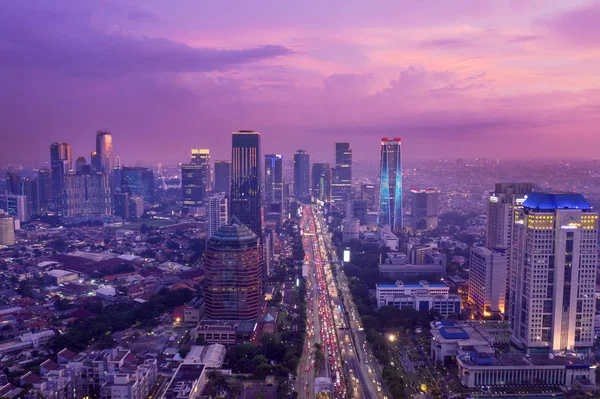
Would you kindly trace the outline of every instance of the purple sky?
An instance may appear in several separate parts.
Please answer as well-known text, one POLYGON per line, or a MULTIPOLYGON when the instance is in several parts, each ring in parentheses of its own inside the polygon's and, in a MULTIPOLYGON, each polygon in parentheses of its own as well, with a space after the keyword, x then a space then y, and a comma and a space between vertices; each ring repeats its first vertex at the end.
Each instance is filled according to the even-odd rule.
POLYGON ((90 154, 97 129, 107 129, 114 134, 115 152, 127 164, 160 160, 188 161, 190 148, 211 148, 213 159, 229 159, 232 130, 255 129, 263 134, 263 153, 276 152, 290 156, 298 147, 308 150, 313 160, 332 158, 334 141, 350 141, 356 160, 377 160, 380 136, 402 136, 406 158, 434 157, 599 157, 600 149, 600 2, 577 1, 557 2, 530 0, 489 1, 471 0, 283 1, 279 0, 185 1, 90 1, 71 0, 49 1, 8 1, 0 5, 0 86, 1 162, 47 161, 52 140, 72 143, 74 156, 90 154))

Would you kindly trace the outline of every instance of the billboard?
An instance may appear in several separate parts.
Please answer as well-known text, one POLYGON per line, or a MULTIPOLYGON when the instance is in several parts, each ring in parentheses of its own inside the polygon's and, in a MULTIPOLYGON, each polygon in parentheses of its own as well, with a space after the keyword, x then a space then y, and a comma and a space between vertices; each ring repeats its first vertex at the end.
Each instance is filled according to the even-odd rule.
POLYGON ((343 253, 343 260, 345 263, 350 262, 350 249, 345 249, 343 253))

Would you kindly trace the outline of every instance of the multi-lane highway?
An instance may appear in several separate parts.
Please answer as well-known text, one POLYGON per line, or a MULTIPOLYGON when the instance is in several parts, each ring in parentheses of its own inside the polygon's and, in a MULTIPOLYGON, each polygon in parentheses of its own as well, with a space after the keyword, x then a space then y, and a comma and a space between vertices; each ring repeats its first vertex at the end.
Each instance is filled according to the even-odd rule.
POLYGON ((301 224, 305 253, 304 272, 307 282, 307 301, 308 305, 307 320, 308 333, 306 343, 300 365, 296 388, 304 397, 315 397, 314 377, 329 377, 333 384, 333 397, 345 397, 349 392, 351 397, 358 399, 365 398, 387 399, 382 387, 378 368, 369 352, 357 312, 352 302, 346 279, 341 271, 334 274, 331 267, 337 268, 337 260, 322 216, 314 207, 304 206, 301 224), (324 357, 323 366, 315 372, 314 355, 314 346, 317 342, 321 344, 324 357))

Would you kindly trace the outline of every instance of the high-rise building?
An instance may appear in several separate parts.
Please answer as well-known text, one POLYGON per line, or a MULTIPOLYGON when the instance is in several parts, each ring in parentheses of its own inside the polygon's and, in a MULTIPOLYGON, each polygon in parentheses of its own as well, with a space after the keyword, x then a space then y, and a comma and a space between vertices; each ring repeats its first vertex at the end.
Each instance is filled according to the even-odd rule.
POLYGON ((368 211, 375 211, 378 209, 377 204, 377 192, 375 184, 361 184, 361 199, 367 201, 368 211))
POLYGON ((47 213, 50 209, 53 197, 52 186, 52 175, 50 169, 40 169, 38 172, 38 176, 37 180, 38 186, 37 193, 38 191, 38 199, 39 213, 43 214, 47 213))
POLYGON ((402 183, 402 168, 401 139, 397 138, 389 139, 384 137, 381 141, 380 182, 379 209, 379 224, 382 226, 389 226, 392 232, 399 232, 403 230, 402 183))
POLYGON ((132 218, 140 218, 144 213, 144 201, 143 197, 138 196, 134 195, 130 195, 129 198, 129 217, 132 218))
POLYGON ((353 216, 359 220, 361 225, 367 225, 368 205, 368 201, 366 200, 356 200, 352 201, 352 212, 353 216))
POLYGON ((99 155, 96 151, 92 151, 90 155, 90 163, 92 171, 99 172, 102 170, 101 159, 99 155))
POLYGON ((470 304, 474 306, 479 314, 486 317, 491 315, 505 312, 506 284, 508 264, 508 254, 503 250, 497 250, 489 249, 480 245, 471 246, 468 296, 470 304))
POLYGON ((439 197, 440 191, 436 189, 411 189, 411 210, 415 229, 420 230, 428 230, 437 228, 438 224, 439 208, 439 197))
POLYGON ((191 164, 182 164, 182 194, 183 204, 182 208, 185 213, 198 213, 197 209, 204 204, 210 185, 210 153, 208 149, 192 149, 191 164))
POLYGON ((73 171, 71 147, 69 144, 60 142, 53 142, 50 147, 50 155, 52 179, 53 209, 56 215, 62 215, 62 200, 64 177, 73 171))
POLYGON ((129 194, 127 193, 118 192, 113 195, 114 201, 114 211, 115 215, 120 217, 124 219, 124 220, 129 219, 130 215, 130 210, 129 203, 130 201, 129 194))
POLYGON ((114 164, 113 145, 113 141, 112 134, 107 131, 97 131, 96 136, 96 152, 99 159, 100 172, 104 173, 107 175, 110 187, 114 186, 112 181, 113 177, 114 164))
POLYGON ((266 213, 282 213, 283 205, 283 156, 278 154, 267 154, 265 157, 265 183, 264 187, 265 205, 266 213))
POLYGON ((515 210, 522 207, 522 204, 530 193, 534 190, 534 184, 530 183, 499 183, 495 185, 495 191, 489 196, 486 244, 487 248, 509 248, 512 240, 512 234, 515 210))
POLYGON ((13 218, 11 216, 4 214, 0 214, 0 245, 11 246, 15 244, 15 231, 13 218))
POLYGON ((206 249, 204 253, 204 263, 207 286, 205 291, 206 307, 206 316, 212 319, 227 320, 239 320, 258 319, 264 298, 262 287, 262 258, 260 241, 256 234, 234 216, 229 223, 223 226, 208 240, 206 249))
POLYGON ((27 215, 29 219, 35 216, 40 214, 38 192, 38 184, 36 180, 28 177, 21 180, 20 185, 20 194, 25 195, 27 203, 27 215))
POLYGON ((228 201, 225 193, 217 193, 208 197, 206 204, 206 236, 205 234, 206 241, 215 234, 220 227, 228 223, 228 201))
POLYGON ((298 150, 294 155, 294 196, 299 199, 307 199, 310 195, 310 158, 308 153, 303 150, 298 150))
POLYGON ((75 162, 75 173, 81 173, 85 172, 85 169, 87 165, 86 159, 82 156, 81 156, 77 158, 75 162))
POLYGON ((20 192, 21 184, 21 179, 19 174, 12 172, 7 172, 6 175, 6 185, 7 189, 6 190, 7 194, 11 194, 16 195, 23 194, 20 192))
POLYGON ((122 191, 142 198, 147 203, 154 203, 154 175, 152 169, 141 167, 123 167, 122 172, 122 180, 121 185, 122 191))
POLYGON ((241 130, 232 134, 232 167, 231 192, 229 202, 231 216, 236 216, 240 221, 251 229, 258 237, 262 237, 262 204, 261 181, 262 176, 260 168, 261 159, 260 154, 260 133, 248 130, 241 130))
POLYGON ((312 192, 314 199, 328 204, 331 200, 331 171, 329 163, 313 163, 312 168, 312 192))
POLYGON ((592 211, 592 207, 581 194, 552 194, 533 192, 524 200, 522 208, 514 211, 514 224, 510 268, 508 321, 514 343, 530 352, 551 351, 569 351, 588 350, 594 343, 595 288, 597 271, 598 213, 592 211))
POLYGON ((214 192, 224 192, 228 196, 230 195, 231 187, 231 161, 223 160, 216 160, 214 163, 214 192))
POLYGON ((29 214, 27 206, 27 196, 23 195, 6 194, 6 204, 7 214, 20 222, 27 222, 29 214))
POLYGON ((335 143, 335 167, 332 173, 331 196, 332 203, 334 203, 336 208, 341 210, 345 209, 345 205, 348 200, 351 199, 352 187, 352 151, 349 143, 335 143))
POLYGON ((112 207, 111 196, 111 192, 108 183, 108 176, 103 173, 95 172, 88 174, 70 174, 64 177, 63 208, 63 212, 62 216, 68 218, 81 218, 81 220, 93 219, 95 220, 103 217, 110 216, 112 207))

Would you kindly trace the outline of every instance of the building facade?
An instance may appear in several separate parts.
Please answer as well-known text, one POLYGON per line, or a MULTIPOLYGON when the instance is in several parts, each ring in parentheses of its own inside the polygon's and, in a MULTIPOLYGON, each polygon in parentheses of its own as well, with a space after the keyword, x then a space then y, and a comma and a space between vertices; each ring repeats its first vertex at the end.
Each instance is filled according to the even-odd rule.
POLYGON ((0 214, 0 245, 11 246, 15 244, 15 231, 13 218, 11 216, 4 214, 0 214))
POLYGON ((298 150, 294 155, 294 196, 299 199, 308 199, 310 195, 310 158, 308 153, 303 150, 298 150))
POLYGON ((262 258, 260 241, 256 234, 243 224, 234 216, 227 225, 222 226, 208 241, 204 256, 207 287, 205 292, 206 308, 206 314, 210 319, 239 320, 258 319, 264 299, 262 286, 263 282, 262 258))
POLYGON ((213 236, 222 226, 227 224, 228 218, 228 200, 225 193, 217 193, 208 197, 206 204, 206 240, 213 236))
POLYGON ((468 299, 470 304, 474 306, 479 314, 485 316, 490 316, 494 313, 505 313, 506 284, 508 269, 508 253, 503 250, 495 250, 489 249, 480 245, 471 246, 468 299))
POLYGON ((397 281, 396 284, 376 284, 376 295, 378 307, 391 306, 401 309, 406 307, 410 307, 420 311, 436 310, 444 317, 450 314, 459 314, 461 310, 461 300, 459 296, 449 294, 449 287, 444 284, 430 284, 426 281, 422 281, 417 284, 405 284, 401 281, 397 281))
POLYGON ((60 215, 62 214, 62 200, 64 176, 72 172, 73 170, 72 152, 70 144, 59 142, 53 142, 50 147, 50 160, 52 180, 53 206, 53 210, 55 214, 60 215))
POLYGON ((488 217, 486 241, 487 248, 510 248, 512 240, 512 233, 514 221, 514 214, 515 210, 521 208, 526 197, 533 191, 534 187, 533 183, 499 183, 495 185, 495 191, 489 196, 488 209, 488 217))
POLYGON ((265 214, 278 214, 280 219, 283 212, 283 156, 278 154, 267 154, 265 157, 265 174, 264 178, 265 182, 264 186, 265 208, 265 214))
POLYGON ((230 216, 236 216, 242 223, 250 228, 259 238, 262 234, 262 227, 263 221, 262 204, 261 181, 262 176, 260 165, 261 161, 260 152, 260 133, 254 131, 242 130, 237 132, 233 132, 232 141, 232 175, 231 192, 229 200, 230 212, 230 216))
POLYGON ((337 209, 341 210, 345 209, 346 203, 352 196, 352 151, 349 143, 335 143, 335 167, 332 173, 331 195, 331 199, 337 209))
POLYGON ((522 209, 516 209, 515 214, 510 267, 508 319, 514 343, 524 348, 529 352, 588 351, 594 342, 593 324, 595 305, 594 295, 597 269, 598 213, 592 211, 592 207, 581 194, 550 194, 533 192, 524 200, 522 209))
POLYGON ((315 200, 325 203, 329 203, 331 200, 331 171, 329 163, 313 163, 312 168, 312 194, 315 200))
POLYGON ((152 169, 141 167, 123 167, 122 172, 122 180, 121 185, 122 191, 139 197, 142 197, 146 203, 154 203, 154 175, 152 169))
POLYGON ((413 227, 418 230, 429 230, 437 228, 438 224, 439 210, 439 199, 440 191, 436 189, 411 189, 411 209, 413 220, 413 227))
POLYGON ((403 230, 402 179, 402 168, 401 139, 397 138, 389 139, 384 137, 381 141, 380 182, 379 209, 379 225, 384 226, 389 226, 392 232, 399 232, 403 230))
POLYGON ((108 176, 104 173, 95 172, 90 174, 70 174, 64 177, 63 200, 63 217, 72 218, 88 218, 97 219, 111 215, 112 204, 111 197, 111 192, 108 183, 108 176))
POLYGON ((191 164, 182 164, 182 209, 184 213, 189 213, 198 214, 198 208, 203 205, 210 187, 210 154, 208 149, 192 149, 191 164))
POLYGON ((231 161, 223 160, 216 160, 214 163, 214 192, 224 192, 228 196, 230 195, 231 179, 231 161))

